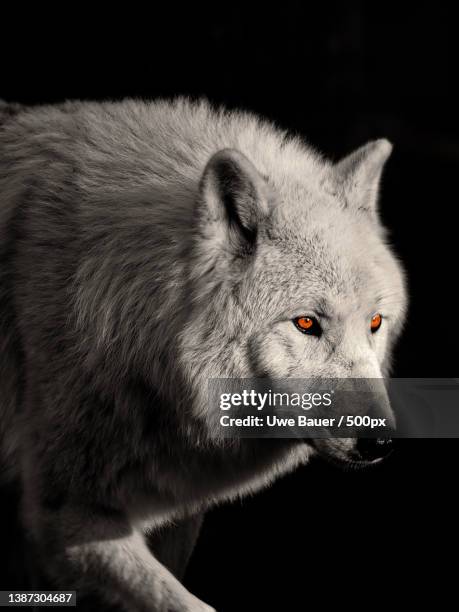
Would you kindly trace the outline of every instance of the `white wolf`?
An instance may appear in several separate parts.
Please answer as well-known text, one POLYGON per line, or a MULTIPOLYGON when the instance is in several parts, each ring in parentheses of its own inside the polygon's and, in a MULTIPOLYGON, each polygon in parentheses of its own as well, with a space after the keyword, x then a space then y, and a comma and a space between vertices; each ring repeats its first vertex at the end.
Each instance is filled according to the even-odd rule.
MULTIPOLYGON (((207 103, 173 102, 67 103, 57 107, 24 108, 6 104, 0 106, 0 392, 2 451, 5 477, 20 479, 23 491, 23 516, 49 580, 82 593, 97 591, 129 610, 209 610, 177 581, 196 533, 197 516, 211 504, 260 488, 318 452, 345 463, 362 459, 355 440, 238 440, 229 445, 214 437, 204 391, 211 377, 381 377, 388 369, 392 345, 402 326, 407 301, 402 269, 385 241, 376 206, 381 172, 392 147, 385 139, 369 143, 335 165, 323 159, 306 144, 250 114, 212 109, 207 103), (181 527, 166 526, 182 519, 181 527)), ((391 414, 386 399, 380 412, 391 414)))

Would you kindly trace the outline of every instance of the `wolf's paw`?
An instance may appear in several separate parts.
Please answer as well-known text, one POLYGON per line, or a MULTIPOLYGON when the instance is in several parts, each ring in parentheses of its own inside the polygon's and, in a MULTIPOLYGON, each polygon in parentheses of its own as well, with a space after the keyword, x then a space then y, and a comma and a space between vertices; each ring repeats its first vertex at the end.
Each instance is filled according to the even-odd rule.
POLYGON ((179 605, 174 604, 167 606, 167 612, 216 612, 215 608, 212 607, 201 601, 197 599, 193 603, 188 602, 184 604, 183 602, 179 605))
POLYGON ((171 608, 169 612, 216 612, 216 610, 202 601, 194 597, 194 601, 187 602, 179 608, 171 608))
POLYGON ((185 607, 187 608, 183 608, 183 612, 216 612, 215 608, 214 608, 200 600, 194 597, 195 601, 190 604, 192 605, 185 607))
POLYGON ((180 593, 180 597, 176 598, 171 598, 167 603, 164 612, 217 612, 214 608, 205 603, 187 591, 186 593, 180 593))

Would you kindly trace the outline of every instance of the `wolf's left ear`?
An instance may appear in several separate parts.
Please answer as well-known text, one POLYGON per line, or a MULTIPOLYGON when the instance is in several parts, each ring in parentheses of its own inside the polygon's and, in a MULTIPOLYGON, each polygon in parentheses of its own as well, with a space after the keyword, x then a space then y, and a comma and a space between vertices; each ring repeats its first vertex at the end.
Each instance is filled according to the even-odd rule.
POLYGON ((252 251, 256 243, 258 226, 261 220, 266 217, 269 211, 268 200, 269 202, 267 182, 247 157, 236 149, 223 149, 211 157, 204 171, 200 186, 200 224, 201 233, 211 240, 215 247, 226 253, 231 252, 235 255, 247 254, 252 251))
POLYGON ((375 213, 379 186, 384 165, 392 151, 392 145, 387 139, 380 139, 368 143, 355 151, 336 164, 333 169, 335 181, 343 191, 347 206, 360 210, 375 213))

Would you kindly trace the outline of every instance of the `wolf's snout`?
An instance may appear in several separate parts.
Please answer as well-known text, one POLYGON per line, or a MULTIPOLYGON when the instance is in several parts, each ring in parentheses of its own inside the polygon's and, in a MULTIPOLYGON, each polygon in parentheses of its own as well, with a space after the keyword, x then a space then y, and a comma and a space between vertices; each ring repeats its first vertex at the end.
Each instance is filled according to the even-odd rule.
POLYGON ((373 462, 374 461, 380 460, 388 456, 393 450, 393 443, 392 438, 376 438, 368 439, 362 438, 357 440, 355 448, 356 458, 361 461, 373 462))

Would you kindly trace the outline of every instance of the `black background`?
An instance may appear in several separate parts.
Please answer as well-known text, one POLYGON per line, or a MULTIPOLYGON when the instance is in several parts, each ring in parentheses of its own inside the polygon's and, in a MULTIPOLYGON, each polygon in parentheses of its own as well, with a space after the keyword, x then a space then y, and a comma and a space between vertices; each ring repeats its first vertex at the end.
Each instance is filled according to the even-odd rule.
MULTIPOLYGON (((95 15, 82 15, 74 5, 47 21, 29 13, 3 21, 0 98, 31 104, 58 101, 69 98, 94 99, 187 95, 205 97, 229 107, 253 110, 300 134, 320 150, 336 159, 372 138, 386 136, 396 145, 384 176, 381 209, 397 251, 408 270, 411 304, 407 327, 396 353, 394 376, 453 377, 457 372, 458 319, 456 294, 459 146, 456 37, 458 25, 450 3, 418 3, 414 4, 284 2, 274 8, 267 5, 249 15, 246 9, 217 4, 205 11, 186 10, 175 4, 165 11, 127 6, 95 23, 95 15)), ((454 579, 455 552, 457 544, 456 441, 401 441, 395 454, 382 467, 366 472, 341 472, 317 460, 253 498, 210 512, 185 580, 190 589, 219 610, 301 610, 315 604, 313 599, 372 608, 378 603, 411 605, 432 595, 437 606, 454 579)), ((20 572, 9 566, 10 586, 20 588, 20 572)), ((8 527, 10 545, 20 534, 8 527)))

